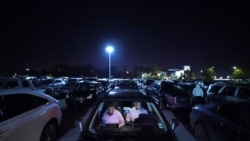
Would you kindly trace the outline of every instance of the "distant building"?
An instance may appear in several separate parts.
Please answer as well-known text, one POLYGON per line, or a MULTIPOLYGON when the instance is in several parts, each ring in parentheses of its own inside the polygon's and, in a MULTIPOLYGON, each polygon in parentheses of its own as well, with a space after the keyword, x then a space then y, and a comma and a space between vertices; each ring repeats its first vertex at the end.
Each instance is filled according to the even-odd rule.
POLYGON ((168 69, 168 71, 169 71, 171 75, 171 79, 179 79, 184 75, 185 71, 191 71, 191 67, 187 65, 186 65, 184 66, 182 67, 184 68, 176 69, 177 68, 173 69, 168 69))

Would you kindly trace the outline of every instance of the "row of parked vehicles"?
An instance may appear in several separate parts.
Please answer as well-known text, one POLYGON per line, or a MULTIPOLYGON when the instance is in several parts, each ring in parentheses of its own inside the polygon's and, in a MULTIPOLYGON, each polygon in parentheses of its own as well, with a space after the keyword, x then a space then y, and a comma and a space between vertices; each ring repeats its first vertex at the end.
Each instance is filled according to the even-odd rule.
MULTIPOLYGON (((124 80, 120 79, 111 81, 104 93, 104 96, 111 93, 113 94, 116 91, 127 90, 132 91, 134 90, 139 91, 151 99, 152 99, 159 109, 165 108, 171 110, 186 109, 190 109, 190 124, 194 130, 195 137, 199 140, 203 141, 207 140, 214 141, 226 140, 231 141, 244 141, 249 140, 250 131, 249 126, 250 128, 250 106, 249 102, 250 98, 249 87, 240 85, 221 83, 210 83, 207 87, 203 87, 204 93, 205 95, 203 104, 193 105, 192 100, 192 91, 195 86, 195 83, 186 83, 174 81, 166 80, 156 80, 151 83, 146 85, 140 84, 133 80, 124 80)), ((132 97, 126 92, 128 97, 123 97, 127 99, 139 99, 132 97)), ((122 107, 123 110, 128 109, 122 107)), ((108 99, 110 99, 110 95, 108 99)))
POLYGON ((224 140, 231 141, 246 141, 250 140, 250 86, 243 84, 234 84, 223 82, 214 82, 209 84, 205 87, 202 87, 205 95, 203 98, 203 104, 196 105, 192 104, 192 91, 195 86, 195 83, 186 83, 175 81, 163 80, 158 81, 156 80, 149 85, 145 88, 144 88, 151 97, 162 106, 172 110, 185 109, 190 109, 190 114, 189 116, 190 124, 193 129, 195 137, 199 141, 220 141, 224 140))
MULTIPOLYGON (((196 83, 188 83, 166 80, 155 80, 150 83, 143 83, 147 81, 141 81, 129 79, 113 79, 112 81, 102 80, 87 80, 77 83, 68 83, 63 87, 55 90, 63 96, 68 107, 73 108, 86 107, 81 105, 91 104, 94 107, 89 118, 81 122, 83 129, 79 140, 99 140, 103 139, 110 140, 125 138, 130 139, 147 137, 144 140, 151 140, 151 138, 161 137, 177 140, 173 130, 178 126, 178 121, 174 119, 169 124, 162 114, 162 108, 173 110, 184 109, 190 109, 190 125, 192 126, 196 139, 200 141, 219 141, 223 140, 232 141, 245 141, 250 140, 250 91, 249 87, 240 85, 235 85, 223 83, 210 83, 204 91, 206 96, 203 104, 193 105, 191 99, 193 89, 196 83), (145 136, 145 131, 141 125, 132 126, 128 125, 121 129, 111 128, 99 128, 98 123, 99 119, 106 107, 107 102, 117 102, 117 107, 125 117, 126 112, 132 105, 133 101, 138 101, 142 102, 144 106, 155 119, 154 124, 150 124, 150 130, 147 130, 147 136, 145 136)), ((15 140, 19 139, 30 140, 50 140, 54 138, 57 130, 60 126, 61 118, 62 115, 56 98, 49 96, 51 91, 46 87, 45 89, 25 88, 13 88, 0 90, 0 140, 15 140), (33 128, 26 128, 25 125, 36 126, 33 128), (25 102, 21 101, 19 99, 25 99, 25 102), (40 124, 32 124, 33 121, 40 124), (19 133, 19 137, 14 135, 19 133), (26 129, 21 131, 22 127, 26 129), (32 136, 29 134, 32 132, 32 136)))

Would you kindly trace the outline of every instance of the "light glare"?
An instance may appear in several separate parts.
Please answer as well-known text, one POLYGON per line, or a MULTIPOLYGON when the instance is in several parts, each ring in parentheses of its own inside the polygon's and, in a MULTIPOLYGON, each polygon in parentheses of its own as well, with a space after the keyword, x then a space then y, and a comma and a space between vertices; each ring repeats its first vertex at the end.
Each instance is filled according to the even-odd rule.
POLYGON ((112 53, 114 49, 113 48, 112 46, 108 46, 106 49, 106 50, 108 53, 112 53))

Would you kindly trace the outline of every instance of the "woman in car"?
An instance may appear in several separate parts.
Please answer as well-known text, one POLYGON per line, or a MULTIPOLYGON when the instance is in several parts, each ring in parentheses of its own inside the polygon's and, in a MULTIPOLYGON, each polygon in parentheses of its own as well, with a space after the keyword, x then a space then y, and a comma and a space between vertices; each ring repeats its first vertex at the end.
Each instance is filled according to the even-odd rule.
POLYGON ((136 118, 137 119, 138 118, 140 114, 148 114, 148 111, 141 106, 141 102, 133 102, 133 106, 134 105, 126 115, 126 122, 134 122, 136 118))

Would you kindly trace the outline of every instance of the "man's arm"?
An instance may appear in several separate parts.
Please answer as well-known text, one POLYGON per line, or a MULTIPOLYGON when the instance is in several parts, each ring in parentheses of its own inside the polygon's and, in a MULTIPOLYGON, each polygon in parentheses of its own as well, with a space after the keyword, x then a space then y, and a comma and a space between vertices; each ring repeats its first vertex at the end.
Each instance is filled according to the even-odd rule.
POLYGON ((117 113, 119 120, 119 128, 125 125, 125 121, 122 115, 118 110, 117 113))

